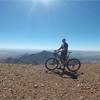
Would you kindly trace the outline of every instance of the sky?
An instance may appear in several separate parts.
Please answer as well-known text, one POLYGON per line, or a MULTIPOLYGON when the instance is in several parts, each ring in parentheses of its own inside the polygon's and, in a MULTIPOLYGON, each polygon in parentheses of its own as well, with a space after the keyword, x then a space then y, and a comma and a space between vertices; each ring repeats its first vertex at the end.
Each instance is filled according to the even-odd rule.
POLYGON ((59 48, 61 44, 62 38, 66 38, 67 41, 69 45, 69 49, 72 50, 91 50, 100 51, 100 1, 98 0, 0 0, 0 48, 7 49, 43 49, 48 50, 55 49, 59 48))

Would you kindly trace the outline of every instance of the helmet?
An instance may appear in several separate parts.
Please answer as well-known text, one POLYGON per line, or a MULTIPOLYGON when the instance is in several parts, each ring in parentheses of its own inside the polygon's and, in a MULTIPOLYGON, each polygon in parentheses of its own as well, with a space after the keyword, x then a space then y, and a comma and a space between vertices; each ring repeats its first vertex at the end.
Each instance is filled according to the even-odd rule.
POLYGON ((66 42, 66 39, 64 38, 61 40, 64 42, 66 42))

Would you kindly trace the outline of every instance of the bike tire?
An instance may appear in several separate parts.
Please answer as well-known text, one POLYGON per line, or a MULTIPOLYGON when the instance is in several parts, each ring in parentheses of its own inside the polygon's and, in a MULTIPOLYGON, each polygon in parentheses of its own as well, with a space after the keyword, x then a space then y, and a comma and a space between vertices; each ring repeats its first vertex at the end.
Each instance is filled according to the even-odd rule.
POLYGON ((81 62, 77 59, 76 58, 72 58, 71 60, 70 58, 67 64, 67 67, 69 71, 74 72, 78 71, 79 70, 81 66, 81 62), (73 67, 76 69, 74 69, 70 68, 73 67), (77 65, 76 68, 75 67, 75 65, 77 65))
POLYGON ((45 61, 45 65, 46 69, 50 70, 54 70, 58 68, 59 63, 57 59, 55 58, 50 58, 45 61), (53 61, 51 65, 53 66, 51 68, 49 62, 52 61, 53 61))

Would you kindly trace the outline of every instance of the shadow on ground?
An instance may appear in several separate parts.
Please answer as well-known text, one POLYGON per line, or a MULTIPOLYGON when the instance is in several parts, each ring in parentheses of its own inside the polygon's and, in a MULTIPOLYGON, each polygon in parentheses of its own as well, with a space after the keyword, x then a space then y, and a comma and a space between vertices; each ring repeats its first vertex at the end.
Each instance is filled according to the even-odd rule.
POLYGON ((60 69, 60 70, 47 71, 47 73, 52 74, 56 74, 63 78, 65 78, 67 77, 63 77, 63 76, 67 76, 68 79, 69 76, 69 78, 74 79, 79 79, 77 78, 81 75, 80 74, 79 72, 72 72, 64 71, 60 69))

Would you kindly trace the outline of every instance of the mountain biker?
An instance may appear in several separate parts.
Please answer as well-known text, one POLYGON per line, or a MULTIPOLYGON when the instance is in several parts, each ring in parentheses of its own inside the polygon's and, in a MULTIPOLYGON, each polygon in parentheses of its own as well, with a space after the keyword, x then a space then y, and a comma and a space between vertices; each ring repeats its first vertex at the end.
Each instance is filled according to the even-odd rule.
POLYGON ((68 43, 67 43, 65 38, 62 39, 62 44, 60 48, 55 51, 57 52, 61 52, 61 58, 60 58, 62 65, 66 59, 68 50, 68 43))

